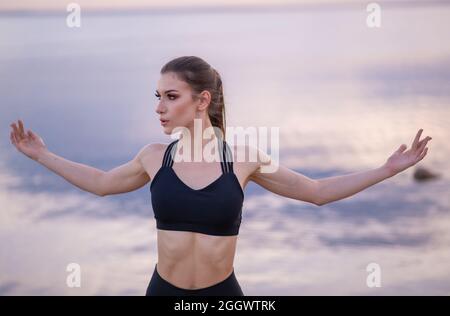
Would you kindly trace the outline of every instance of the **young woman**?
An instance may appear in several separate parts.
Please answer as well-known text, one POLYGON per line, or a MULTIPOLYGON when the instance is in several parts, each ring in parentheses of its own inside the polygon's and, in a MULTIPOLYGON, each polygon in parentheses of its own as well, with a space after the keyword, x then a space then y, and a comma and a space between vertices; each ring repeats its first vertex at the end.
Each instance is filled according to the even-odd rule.
POLYGON ((40 136, 30 130, 25 131, 22 120, 12 124, 11 141, 17 150, 56 173, 83 190, 102 196, 127 192, 138 189, 150 181, 151 199, 157 225, 158 260, 146 292, 147 295, 221 295, 240 296, 244 295, 234 273, 233 265, 244 197, 243 191, 248 181, 253 181, 271 192, 286 197, 319 205, 349 197, 414 165, 423 159, 427 153, 429 137, 420 140, 422 129, 418 131, 409 150, 403 143, 381 166, 367 171, 346 175, 321 179, 312 179, 281 165, 273 172, 263 172, 262 168, 270 163, 270 158, 264 152, 250 146, 237 144, 231 147, 225 141, 225 108, 221 78, 218 72, 202 59, 194 56, 185 56, 174 59, 163 66, 156 96, 160 100, 156 108, 164 133, 170 135, 178 128, 184 129, 182 136, 168 144, 156 143, 145 145, 131 161, 107 172, 88 166, 67 160, 49 151, 40 136), (210 143, 215 144, 220 161, 213 162, 201 156, 210 143), (211 134, 211 139, 194 142, 194 138, 211 128, 220 132, 211 134), (237 157, 249 157, 249 150, 255 150, 259 155, 257 161, 238 161, 237 157), (186 155, 181 160, 181 149, 186 155), (201 129, 196 128, 199 121, 201 129))

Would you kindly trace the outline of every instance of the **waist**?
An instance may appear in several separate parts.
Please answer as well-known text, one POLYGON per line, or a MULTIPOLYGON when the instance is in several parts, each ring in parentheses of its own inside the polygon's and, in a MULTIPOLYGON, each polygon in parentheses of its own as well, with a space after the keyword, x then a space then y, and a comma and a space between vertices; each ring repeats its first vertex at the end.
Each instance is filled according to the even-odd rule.
POLYGON ((192 273, 197 273, 196 269, 210 269, 214 271, 221 270, 229 270, 233 263, 237 242, 237 236, 214 236, 191 232, 163 230, 158 229, 157 234, 158 260, 169 269, 174 269, 183 264, 189 266, 192 273))
POLYGON ((232 261, 224 265, 219 266, 207 264, 194 264, 184 261, 176 264, 168 263, 166 261, 159 258, 155 267, 159 275, 165 280, 175 286, 184 289, 196 289, 205 288, 218 283, 231 276, 235 269, 232 261))

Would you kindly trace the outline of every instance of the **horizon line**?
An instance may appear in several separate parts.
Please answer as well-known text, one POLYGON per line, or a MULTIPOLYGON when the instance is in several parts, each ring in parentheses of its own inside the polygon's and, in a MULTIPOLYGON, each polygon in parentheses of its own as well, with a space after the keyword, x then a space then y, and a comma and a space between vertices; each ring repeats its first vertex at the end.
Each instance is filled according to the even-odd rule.
MULTIPOLYGON (((359 9, 367 6, 367 2, 364 3, 352 1, 347 1, 338 3, 334 2, 324 3, 300 3, 290 4, 238 5, 193 5, 189 6, 185 5, 177 6, 138 6, 126 8, 92 8, 82 9, 82 12, 91 15, 116 15, 139 14, 159 14, 194 13, 219 13, 242 12, 271 12, 321 10, 338 10, 359 9)), ((418 0, 405 1, 403 0, 393 0, 389 1, 385 0, 375 2, 385 7, 393 9, 398 8, 411 8, 441 6, 450 6, 450 1, 440 0, 428 0, 430 1, 418 0)), ((58 15, 62 12, 67 13, 67 10, 53 9, 0 9, 0 15, 23 16, 48 16, 58 15)))

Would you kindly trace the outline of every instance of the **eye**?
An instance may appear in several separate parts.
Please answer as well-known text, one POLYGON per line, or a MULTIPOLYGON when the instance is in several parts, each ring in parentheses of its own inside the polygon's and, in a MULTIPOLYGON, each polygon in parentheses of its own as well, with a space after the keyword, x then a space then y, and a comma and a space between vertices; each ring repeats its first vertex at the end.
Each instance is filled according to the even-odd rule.
MULTIPOLYGON (((168 94, 169 99, 171 100, 175 100, 176 98, 176 96, 174 95, 168 94)), ((158 94, 156 93, 155 93, 155 96, 158 98, 162 97, 158 94)))

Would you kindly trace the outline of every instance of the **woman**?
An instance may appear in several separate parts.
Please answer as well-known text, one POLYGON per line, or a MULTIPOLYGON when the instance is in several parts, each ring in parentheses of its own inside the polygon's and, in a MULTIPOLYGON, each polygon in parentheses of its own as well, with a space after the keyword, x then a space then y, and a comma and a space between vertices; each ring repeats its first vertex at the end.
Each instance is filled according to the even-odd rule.
POLYGON ((225 141, 225 108, 221 78, 217 71, 202 59, 194 56, 183 56, 170 61, 162 68, 156 96, 160 101, 156 108, 165 134, 172 134, 178 128, 183 128, 182 136, 169 144, 155 143, 144 146, 131 161, 107 172, 67 160, 52 153, 47 149, 41 137, 30 130, 25 131, 22 121, 11 124, 11 143, 20 151, 83 190, 102 196, 127 192, 138 189, 150 181, 152 204, 157 224, 158 260, 146 292, 147 295, 221 295, 240 296, 244 295, 234 273, 233 265, 244 197, 243 189, 249 181, 253 181, 268 190, 281 196, 312 203, 319 206, 351 196, 414 165, 425 157, 428 150, 426 146, 431 137, 420 140, 422 129, 418 131, 409 151, 403 143, 380 167, 367 171, 336 177, 312 179, 280 165, 274 172, 263 172, 263 167, 270 163, 270 157, 256 148, 237 144, 231 148, 225 141), (203 155, 209 145, 214 143, 220 162, 212 162, 203 155), (195 135, 211 128, 215 129, 209 142, 202 137, 200 142, 194 142, 195 135), (237 161, 236 157, 248 157, 251 149, 259 154, 257 161, 237 161), (202 128, 197 130, 197 121, 202 128), (180 159, 181 150, 185 159, 180 159))

